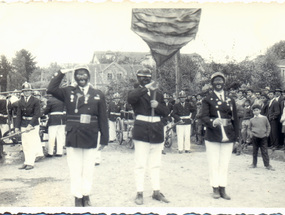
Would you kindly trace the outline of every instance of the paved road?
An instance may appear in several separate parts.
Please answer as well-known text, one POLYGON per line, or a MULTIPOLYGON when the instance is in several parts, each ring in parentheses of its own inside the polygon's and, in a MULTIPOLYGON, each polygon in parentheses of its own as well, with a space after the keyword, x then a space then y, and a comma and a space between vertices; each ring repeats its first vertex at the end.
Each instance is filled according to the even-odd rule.
MULTIPOLYGON (((208 176, 208 169, 204 146, 193 145, 193 153, 187 154, 178 154, 176 149, 167 149, 167 154, 163 156, 162 160, 161 179, 161 191, 171 202, 167 204, 152 200, 149 177, 147 176, 145 182, 144 203, 144 207, 154 209, 165 210, 169 207, 173 207, 177 210, 189 210, 189 208, 196 208, 187 212, 200 211, 197 208, 203 208, 204 212, 210 211, 214 208, 227 208, 231 211, 239 208, 256 211, 260 207, 262 212, 270 208, 275 212, 281 212, 285 206, 285 170, 283 161, 272 160, 271 164, 277 171, 268 171, 263 166, 261 157, 258 160, 258 168, 254 169, 247 168, 251 164, 252 158, 250 155, 244 154, 237 156, 233 154, 230 164, 228 193, 232 198, 230 201, 222 199, 214 199, 211 197, 212 189, 209 185, 208 176)), ((7 164, 8 160, 1 164, 0 187, 0 205, 1 209, 8 207, 73 207, 74 200, 69 191, 69 175, 65 156, 62 157, 48 158, 36 163, 35 169, 29 171, 23 170, 18 170, 21 160, 7 164)), ((95 170, 93 191, 91 197, 92 202, 94 207, 127 207, 139 211, 133 200, 135 196, 135 192, 133 168, 133 150, 127 148, 123 145, 119 145, 116 143, 111 143, 102 153, 102 162, 100 166, 94 166, 95 170)), ((21 157, 22 153, 19 152, 19 147, 10 147, 6 149, 8 155, 21 157)))

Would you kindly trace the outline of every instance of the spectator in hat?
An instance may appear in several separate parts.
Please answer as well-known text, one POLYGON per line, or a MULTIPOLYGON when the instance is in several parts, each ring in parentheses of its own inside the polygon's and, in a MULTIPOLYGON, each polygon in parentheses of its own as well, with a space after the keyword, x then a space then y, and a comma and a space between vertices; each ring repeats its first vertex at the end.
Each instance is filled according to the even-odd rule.
POLYGON ((250 106, 253 104, 256 98, 256 96, 254 94, 252 89, 250 88, 248 89, 247 90, 247 98, 250 102, 250 106))
POLYGON ((282 132, 282 123, 280 122, 281 116, 283 112, 284 104, 284 97, 282 95, 282 90, 280 89, 276 89, 275 92, 275 98, 279 105, 280 109, 280 115, 278 117, 279 122, 278 125, 278 132, 279 140, 278 147, 275 149, 282 149, 284 142, 284 134, 282 132))
POLYGON ((187 102, 185 102, 186 97, 186 93, 182 90, 179 94, 179 103, 175 104, 173 108, 173 111, 171 115, 174 119, 175 123, 179 122, 181 123, 176 125, 177 138, 178 150, 181 155, 184 151, 186 153, 190 153, 191 151, 191 138, 190 140, 191 132, 191 125, 193 120, 194 120, 196 112, 194 106, 187 102))
POLYGON ((160 119, 168 116, 169 110, 165 104, 162 93, 157 91, 158 87, 157 83, 151 80, 152 75, 150 70, 146 68, 138 70, 137 77, 139 83, 138 87, 128 92, 128 97, 127 101, 131 104, 135 115, 135 120, 133 130, 133 141, 135 146, 135 150, 134 154, 135 158, 135 177, 137 194, 135 198, 135 203, 139 205, 143 204, 144 181, 147 164, 149 162, 151 181, 153 192, 152 198, 155 200, 167 203, 169 202, 160 191, 160 178, 161 158, 164 140, 164 124, 160 119))
POLYGON ((235 101, 230 96, 229 98, 224 90, 225 82, 225 78, 224 74, 220 72, 216 72, 211 77, 211 83, 213 87, 213 92, 207 95, 202 102, 202 110, 201 117, 202 121, 206 127, 205 142, 209 168, 210 184, 213 188, 213 198, 217 199, 221 197, 227 200, 231 199, 229 195, 226 192, 228 169, 234 143, 237 144, 239 133, 239 125, 235 101))
POLYGON ((121 117, 121 112, 123 109, 123 103, 120 102, 120 96, 118 92, 115 92, 112 99, 108 105, 108 109, 109 127, 109 140, 110 142, 114 142, 116 139, 116 119, 119 117, 121 117))
POLYGON ((278 148, 279 144, 279 139, 278 130, 280 121, 279 120, 280 112, 280 108, 279 104, 276 100, 274 95, 274 91, 271 90, 268 94, 269 100, 267 111, 267 117, 270 123, 271 129, 270 135, 269 138, 269 146, 274 150, 278 148))

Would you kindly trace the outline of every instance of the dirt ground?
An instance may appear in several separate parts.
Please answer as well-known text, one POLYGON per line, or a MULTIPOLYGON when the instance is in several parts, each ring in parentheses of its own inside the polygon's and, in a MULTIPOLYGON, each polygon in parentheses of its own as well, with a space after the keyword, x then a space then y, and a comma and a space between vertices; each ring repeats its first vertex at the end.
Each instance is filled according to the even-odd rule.
MULTIPOLYGON (((283 161, 272 160, 271 164, 277 171, 270 171, 265 169, 261 158, 258 159, 258 166, 255 170, 248 168, 252 161, 252 157, 246 153, 239 156, 233 155, 230 162, 229 181, 227 192, 233 200, 212 199, 212 189, 209 184, 205 147, 192 144, 192 154, 178 154, 175 142, 171 149, 166 149, 166 154, 162 157, 161 180, 161 192, 170 200, 169 204, 151 200, 152 193, 149 176, 146 176, 143 208, 138 206, 134 203, 135 191, 133 166, 134 167, 133 149, 128 149, 124 144, 112 143, 102 151, 102 160, 100 166, 94 166, 95 170, 93 189, 91 199, 93 207, 85 210, 95 212, 99 208, 113 208, 113 212, 128 213, 148 211, 163 213, 182 211, 189 213, 194 212, 208 213, 217 208, 226 210, 227 214, 249 211, 250 215, 260 211, 264 213, 268 210, 272 213, 280 213, 285 212, 285 169, 283 161)), ((23 154, 20 150, 20 145, 13 146, 4 146, 7 155, 0 165, 1 172, 0 181, 0 212, 17 210, 21 211, 28 210, 32 207, 41 208, 36 212, 46 211, 60 207, 61 212, 70 210, 75 211, 81 209, 73 208, 74 200, 70 193, 69 184, 69 174, 67 165, 66 156, 60 157, 46 158, 36 163, 35 168, 29 171, 17 169, 23 163, 23 154)))

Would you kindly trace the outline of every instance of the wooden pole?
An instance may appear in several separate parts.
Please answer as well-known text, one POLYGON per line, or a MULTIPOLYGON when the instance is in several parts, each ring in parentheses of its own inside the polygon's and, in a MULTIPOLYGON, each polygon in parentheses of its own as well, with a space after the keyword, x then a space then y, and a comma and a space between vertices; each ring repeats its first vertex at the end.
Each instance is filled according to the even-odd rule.
POLYGON ((176 102, 178 102, 179 93, 180 89, 181 81, 181 76, 179 68, 179 63, 180 53, 180 49, 175 55, 175 66, 176 82, 176 102))

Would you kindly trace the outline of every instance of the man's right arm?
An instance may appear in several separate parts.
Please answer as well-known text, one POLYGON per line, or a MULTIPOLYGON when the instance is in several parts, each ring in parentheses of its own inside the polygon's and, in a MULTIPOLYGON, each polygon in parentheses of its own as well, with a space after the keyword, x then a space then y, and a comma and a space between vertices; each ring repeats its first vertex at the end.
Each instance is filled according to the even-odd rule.
POLYGON ((61 82, 66 72, 71 71, 69 70, 64 69, 57 72, 53 75, 51 80, 49 84, 47 89, 47 93, 49 93, 53 95, 55 97, 61 101, 64 101, 64 93, 63 89, 59 88, 61 82))

